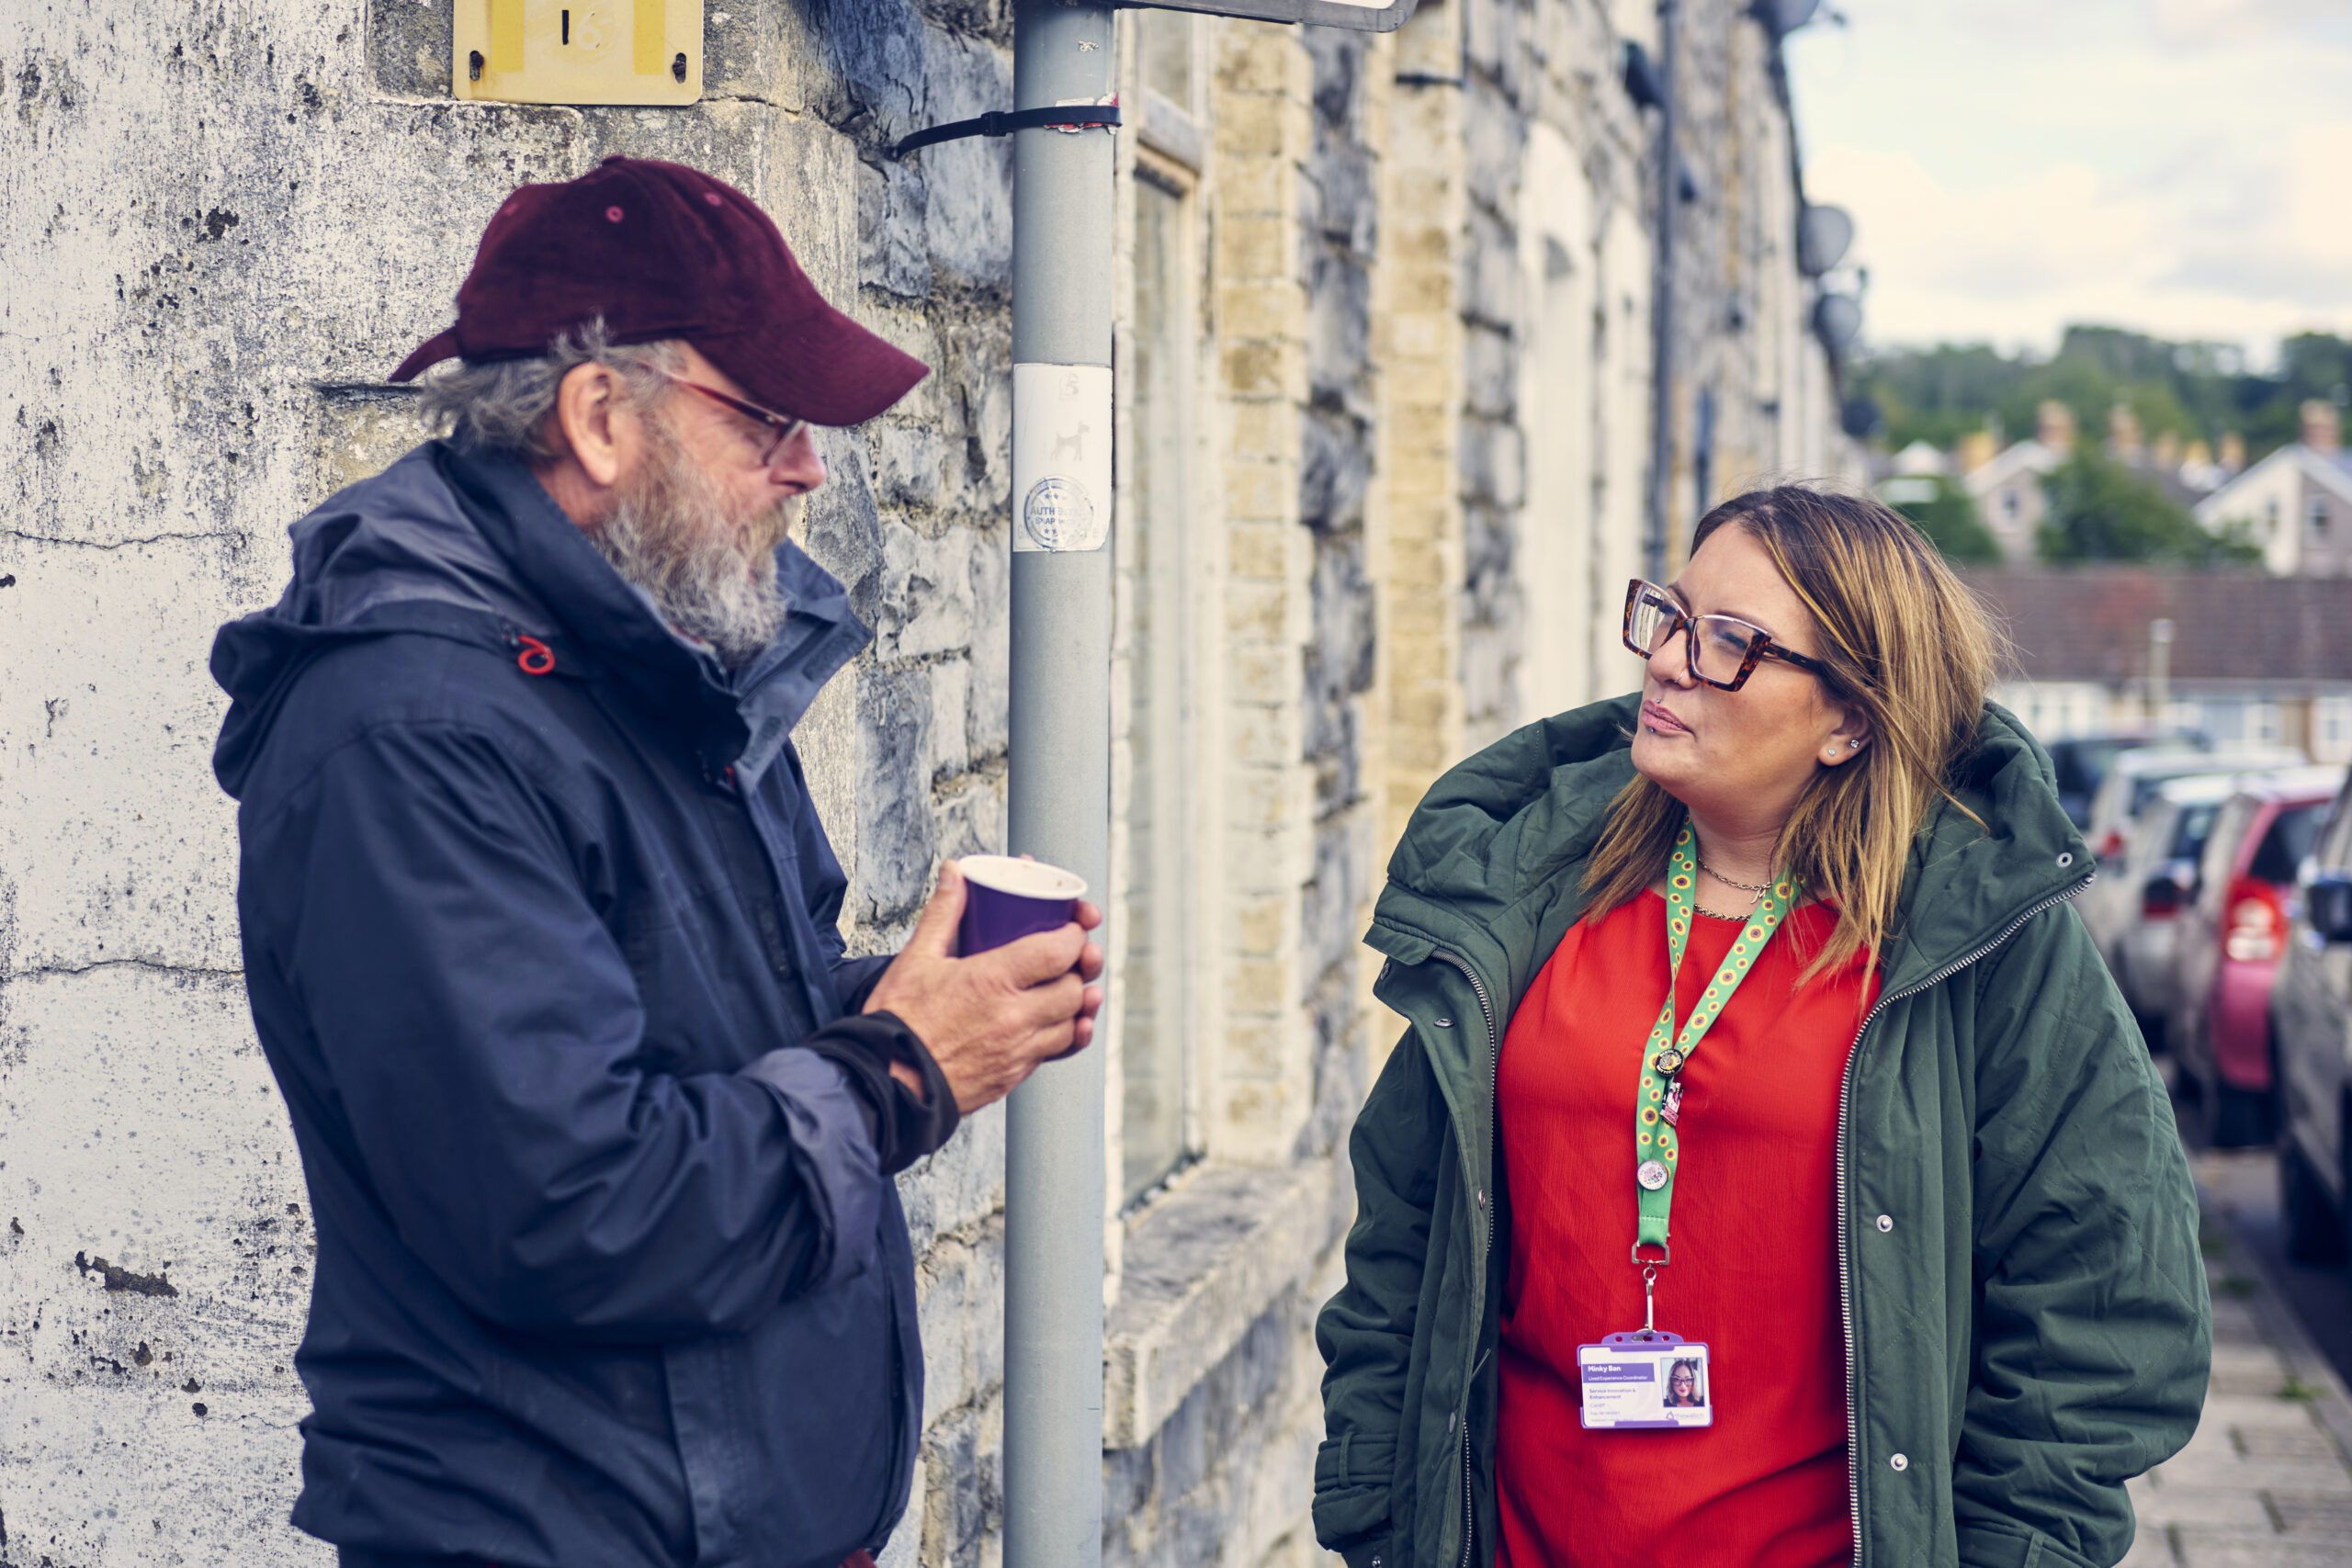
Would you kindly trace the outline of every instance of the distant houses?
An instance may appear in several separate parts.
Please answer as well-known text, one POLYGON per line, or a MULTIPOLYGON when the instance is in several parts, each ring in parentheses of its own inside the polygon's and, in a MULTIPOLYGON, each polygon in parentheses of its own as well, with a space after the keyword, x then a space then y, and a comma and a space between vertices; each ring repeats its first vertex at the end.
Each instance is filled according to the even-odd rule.
POLYGON ((1964 574, 2006 625, 2015 647, 2010 675, 1994 694, 2045 742, 2075 736, 2166 728, 2199 730, 2216 741, 2300 745, 2318 762, 2352 761, 2352 577, 2274 577, 2252 571, 2197 572, 2112 564, 2062 570, 1982 570, 1964 574))
POLYGON ((2342 449, 2341 413, 2332 403, 2313 399, 2301 405, 2300 441, 2278 449, 2218 487, 2196 506, 2193 513, 2200 525, 2216 533, 2234 525, 2263 548, 2265 569, 2276 576, 2352 576, 2352 459, 2342 449))
POLYGON ((2039 407, 2035 435, 1995 451, 1990 433, 1979 432, 1962 442, 1959 452, 1960 481, 1975 502, 1981 517, 1999 546, 2005 564, 2022 566, 2036 560, 2036 532, 2048 510, 2041 479, 2066 460, 2075 443, 2076 428, 2074 412, 2064 403, 2049 400, 2039 407))
MULTIPOLYGON (((2147 441, 2132 411, 2120 404, 2110 413, 2104 449, 2109 457, 2148 478, 2203 527, 2217 536, 2235 536, 2261 547, 2263 570, 2277 577, 2352 575, 2352 457, 2342 449, 2342 412, 2329 400, 2311 400, 2301 406, 2301 438, 2247 467, 2245 442, 2233 433, 2222 435, 2218 453, 2202 439, 2183 443, 2169 431, 2147 441)), ((2034 435, 2001 446, 1989 430, 1972 432, 1950 454, 1919 441, 1882 460, 1878 494, 1892 504, 1926 501, 1950 484, 1967 493, 1997 546, 2003 566, 2020 570, 2037 564, 2037 532, 2050 510, 2043 480, 2078 449, 2075 414, 2064 403, 2049 400, 2039 407, 2034 435)))

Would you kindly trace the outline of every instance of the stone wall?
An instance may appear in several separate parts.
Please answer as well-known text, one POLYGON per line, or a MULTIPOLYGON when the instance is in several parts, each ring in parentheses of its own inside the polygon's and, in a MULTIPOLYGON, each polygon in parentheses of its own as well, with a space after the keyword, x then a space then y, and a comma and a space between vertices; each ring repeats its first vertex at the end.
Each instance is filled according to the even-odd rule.
MULTIPOLYGON (((822 811, 853 876, 852 942, 865 951, 895 942, 944 855, 1002 846, 1010 220, 1007 145, 974 141, 894 165, 879 149, 911 127, 1001 106, 1011 92, 1008 5, 745 1, 711 7, 703 102, 686 110, 459 105, 447 96, 447 4, 277 1, 256 8, 14 7, 0 27, 10 112, 0 127, 0 1561, 62 1564, 326 1561, 288 1526, 304 1398, 289 1365, 307 1299, 308 1207, 283 1114, 243 1007, 233 899, 233 810, 208 772, 222 700, 204 672, 212 627, 274 597, 287 571, 284 527, 324 495, 418 440, 410 397, 382 378, 412 344, 442 327, 482 222, 513 184, 573 176, 612 152, 692 162, 747 189, 776 217, 821 288, 935 370, 883 421, 826 438, 832 481, 810 509, 808 542, 878 632, 875 649, 829 690, 800 734, 822 811)), ((972 1562, 994 1526, 1002 1118, 989 1111, 905 1187, 922 1262, 932 1365, 923 1489, 893 1558, 972 1562)))

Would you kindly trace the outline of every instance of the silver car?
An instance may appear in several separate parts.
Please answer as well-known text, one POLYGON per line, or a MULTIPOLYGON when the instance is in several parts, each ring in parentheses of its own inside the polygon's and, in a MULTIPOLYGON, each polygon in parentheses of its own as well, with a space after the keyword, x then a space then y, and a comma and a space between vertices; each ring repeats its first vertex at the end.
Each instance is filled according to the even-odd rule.
POLYGON ((2131 834, 2121 866, 2098 879, 2078 902, 2084 919, 2153 1049, 2162 1049, 2164 1022, 2172 1003, 2172 963, 2177 912, 2193 892, 2198 860, 2217 811, 2238 786, 2243 774, 2191 775, 2165 783, 2141 815, 2131 834))
POLYGON ((2086 833, 2104 877, 2117 874, 2122 867, 2132 825, 2165 783, 2191 775, 2258 772, 2309 763, 2309 757, 2299 749, 2278 746, 2232 744, 2208 750, 2152 747, 2125 751, 2115 759, 2093 800, 2086 833))

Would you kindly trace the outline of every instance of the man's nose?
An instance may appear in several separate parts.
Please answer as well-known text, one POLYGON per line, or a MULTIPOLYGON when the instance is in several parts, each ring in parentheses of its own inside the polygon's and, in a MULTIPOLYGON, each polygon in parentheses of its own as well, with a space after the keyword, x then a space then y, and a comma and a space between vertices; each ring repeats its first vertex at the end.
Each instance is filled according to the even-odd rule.
POLYGON ((779 447, 769 466, 769 479, 794 495, 805 495, 821 487, 828 478, 826 466, 818 450, 814 427, 804 426, 779 447))

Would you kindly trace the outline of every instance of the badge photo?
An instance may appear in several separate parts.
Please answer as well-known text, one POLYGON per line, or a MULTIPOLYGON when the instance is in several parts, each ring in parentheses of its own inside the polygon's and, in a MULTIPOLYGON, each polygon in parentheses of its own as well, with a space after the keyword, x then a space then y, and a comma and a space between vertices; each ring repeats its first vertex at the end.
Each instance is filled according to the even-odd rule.
POLYGON ((1684 1341, 1673 1334, 1656 1332, 1611 1335, 1603 1342, 1577 1347, 1582 1387, 1581 1423, 1586 1429, 1671 1430, 1713 1426, 1714 1410, 1707 1345, 1684 1341))

